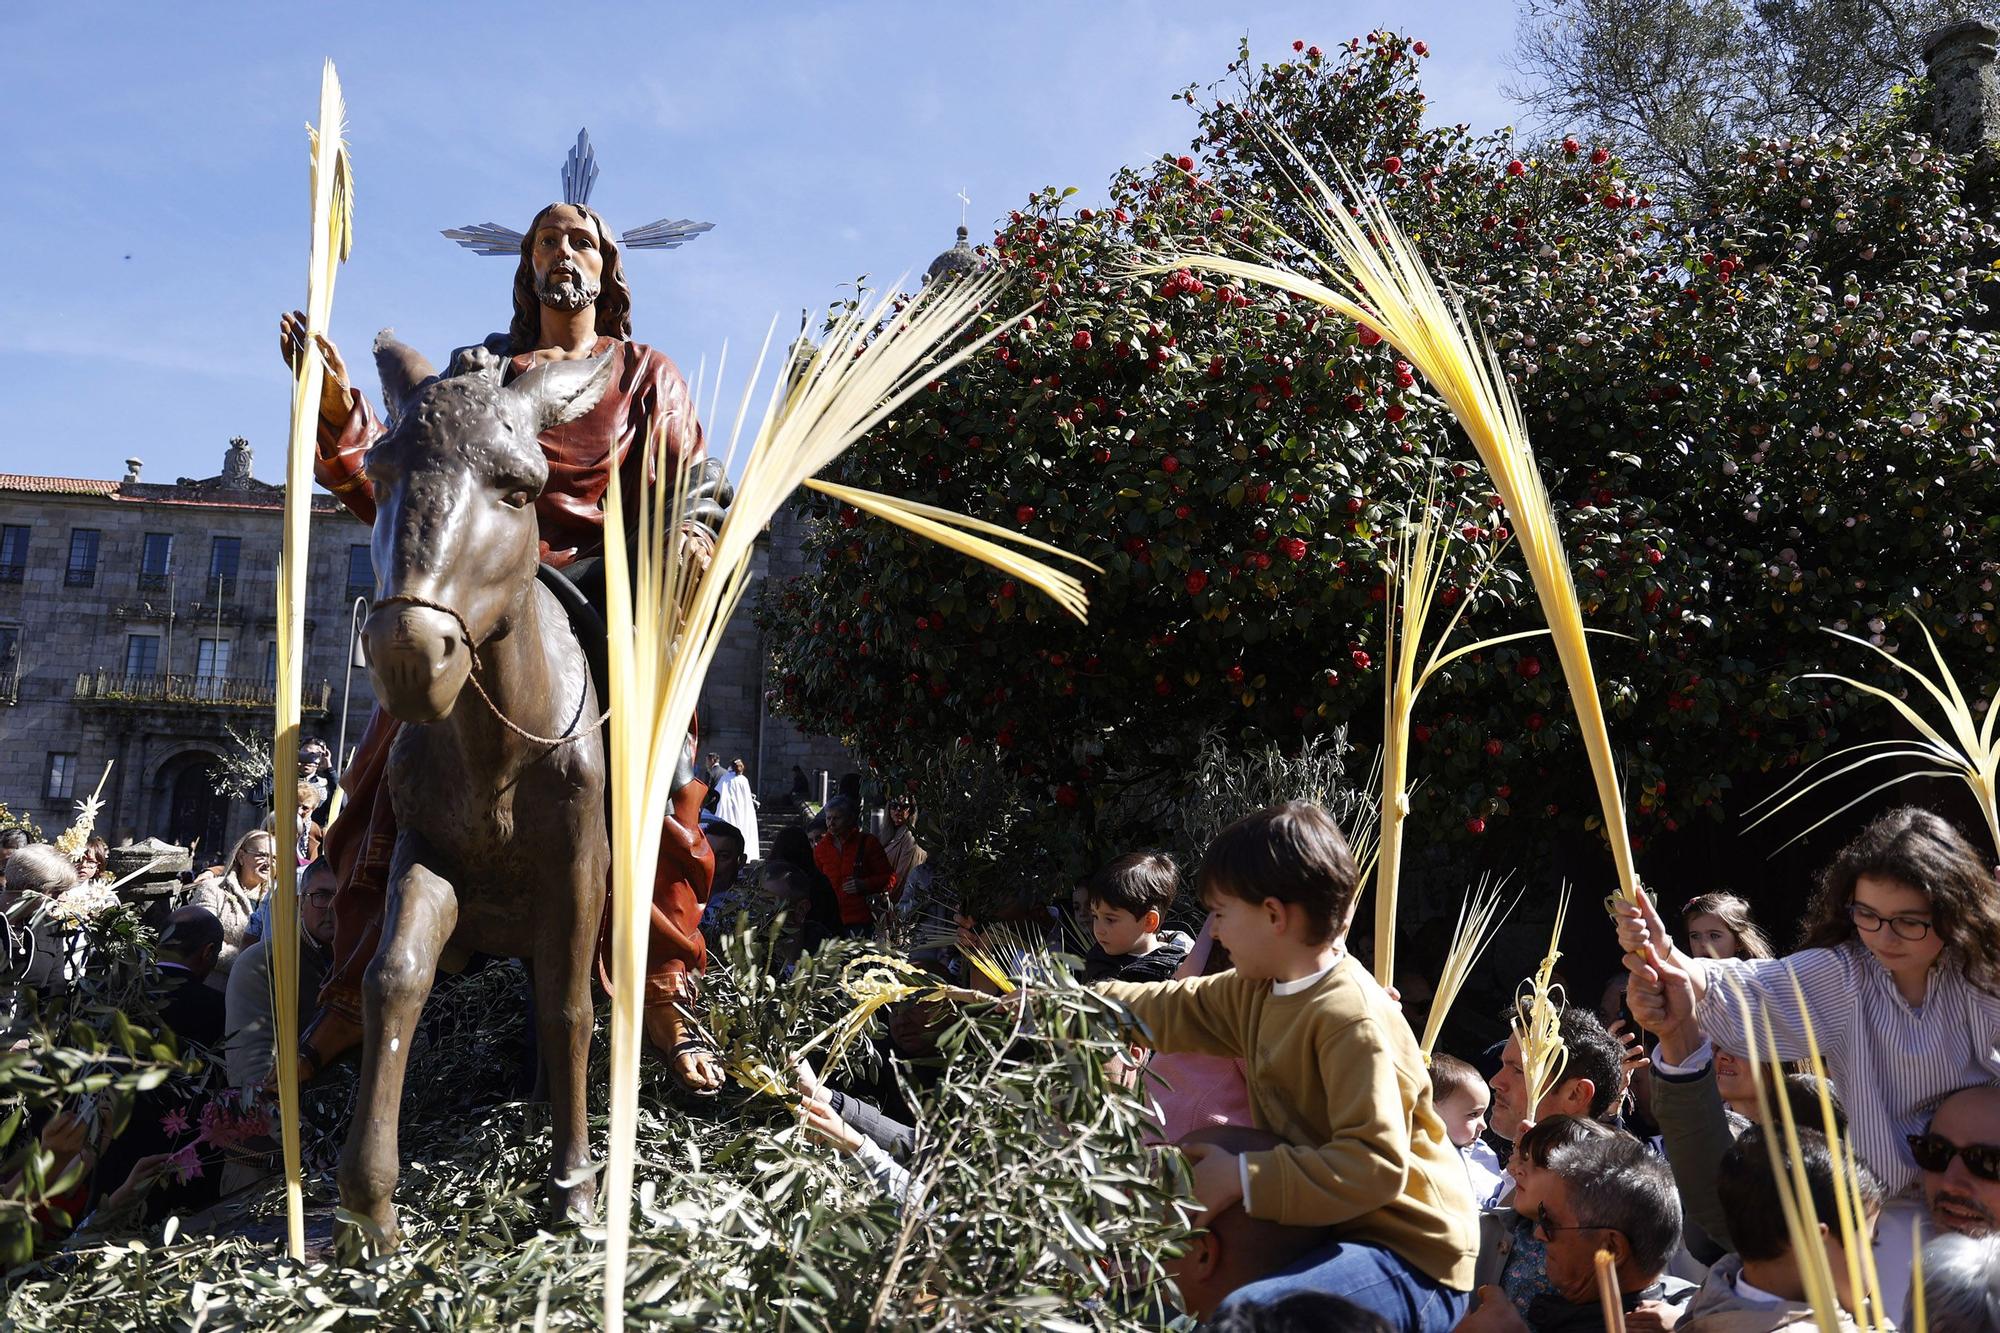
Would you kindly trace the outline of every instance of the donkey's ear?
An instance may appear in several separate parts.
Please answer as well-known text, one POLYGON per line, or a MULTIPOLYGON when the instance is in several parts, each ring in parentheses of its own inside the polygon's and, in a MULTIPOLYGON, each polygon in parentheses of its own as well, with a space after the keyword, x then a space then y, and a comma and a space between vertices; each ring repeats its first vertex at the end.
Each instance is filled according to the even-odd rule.
POLYGON ((552 362, 528 371, 512 382, 507 392, 528 396, 539 432, 575 421, 597 406, 611 386, 616 370, 616 355, 609 354, 593 360, 552 362))
POLYGON ((417 389, 437 375, 434 368, 421 354, 395 338, 392 330, 384 329, 376 337, 373 348, 386 406, 393 417, 401 417, 406 405, 417 389))

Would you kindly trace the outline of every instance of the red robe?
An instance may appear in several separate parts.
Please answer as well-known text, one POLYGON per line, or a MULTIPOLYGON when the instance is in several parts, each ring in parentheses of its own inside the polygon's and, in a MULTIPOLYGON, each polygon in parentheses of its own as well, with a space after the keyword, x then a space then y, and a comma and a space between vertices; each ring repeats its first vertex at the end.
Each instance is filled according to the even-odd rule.
MULTIPOLYGON (((636 524, 643 450, 635 449, 655 428, 664 430, 666 462, 703 457, 704 440, 685 381, 671 359, 644 344, 602 336, 592 353, 617 357, 616 379, 598 404, 576 421, 548 430, 539 437, 549 463, 549 481, 535 504, 544 562, 560 569, 602 547, 601 499, 608 486, 608 465, 617 460, 629 525, 636 524)), ((377 947, 396 826, 384 776, 391 743, 401 724, 377 707, 341 782, 347 800, 324 841, 324 852, 340 880, 334 907, 333 963, 320 1002, 359 1020, 362 976, 377 947)), ((679 794, 663 843, 655 884, 646 990, 652 1000, 678 995, 705 966, 705 943, 698 927, 709 890, 712 858, 697 819, 706 788, 697 780, 679 794)), ((372 486, 362 470, 367 450, 385 430, 360 391, 351 389, 344 421, 322 414, 314 476, 365 523, 376 515, 372 486)), ((512 357, 504 374, 509 381, 531 367, 531 356, 512 357)))

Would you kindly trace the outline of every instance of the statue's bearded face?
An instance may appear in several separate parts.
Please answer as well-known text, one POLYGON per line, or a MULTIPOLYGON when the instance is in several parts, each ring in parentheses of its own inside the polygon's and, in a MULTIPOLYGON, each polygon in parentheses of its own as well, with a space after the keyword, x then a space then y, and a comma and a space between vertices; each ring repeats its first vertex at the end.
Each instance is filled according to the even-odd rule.
POLYGON ((537 299, 548 308, 566 312, 582 311, 594 305, 600 295, 604 258, 599 232, 593 219, 566 205, 550 209, 543 217, 532 238, 531 254, 537 299))

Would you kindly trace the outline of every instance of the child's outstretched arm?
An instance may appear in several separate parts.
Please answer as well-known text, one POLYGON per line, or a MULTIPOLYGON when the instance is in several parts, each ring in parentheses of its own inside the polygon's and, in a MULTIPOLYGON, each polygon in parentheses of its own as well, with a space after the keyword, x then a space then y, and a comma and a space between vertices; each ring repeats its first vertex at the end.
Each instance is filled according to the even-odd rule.
POLYGON ((1242 1058, 1250 1019, 1250 1005, 1257 982, 1248 982, 1232 971, 1209 976, 1160 983, 1100 982, 1091 988, 1124 1006, 1136 1022, 1135 1035, 1145 1044, 1160 1052, 1182 1052, 1242 1058))

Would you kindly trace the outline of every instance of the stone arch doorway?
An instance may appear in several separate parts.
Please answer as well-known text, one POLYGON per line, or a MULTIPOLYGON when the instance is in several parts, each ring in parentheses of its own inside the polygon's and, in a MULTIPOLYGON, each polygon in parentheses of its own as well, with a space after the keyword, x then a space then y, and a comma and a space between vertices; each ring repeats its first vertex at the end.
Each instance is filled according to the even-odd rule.
POLYGON ((158 826, 164 827, 167 839, 181 846, 197 846, 197 863, 212 863, 227 851, 225 844, 232 801, 215 791, 216 757, 205 750, 189 750, 168 760, 160 768, 154 783, 158 826))

